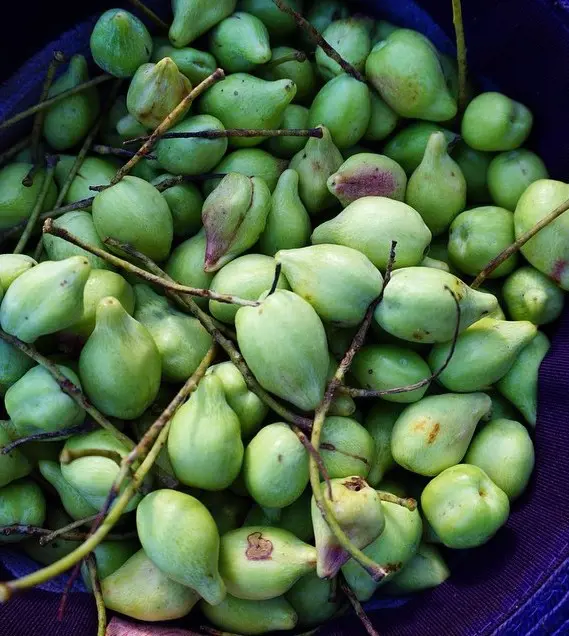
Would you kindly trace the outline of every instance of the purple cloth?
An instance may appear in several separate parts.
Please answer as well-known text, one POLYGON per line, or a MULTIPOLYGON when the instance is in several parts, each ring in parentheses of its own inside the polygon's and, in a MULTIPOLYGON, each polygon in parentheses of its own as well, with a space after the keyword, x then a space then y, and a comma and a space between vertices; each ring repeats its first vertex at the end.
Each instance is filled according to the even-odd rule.
MULTIPOLYGON (((454 553, 451 579, 433 591, 413 598, 402 604, 373 601, 366 606, 382 636, 460 636, 569 634, 569 437, 567 417, 569 410, 569 308, 553 331, 553 346, 541 369, 538 423, 536 434, 536 471, 527 494, 515 504, 509 522, 489 544, 478 549, 454 553)), ((553 177, 566 180, 569 163, 569 135, 565 123, 569 105, 569 85, 564 65, 569 56, 569 2, 565 0, 463 0, 470 69, 488 87, 499 86, 504 92, 530 106, 537 119, 532 145, 544 158, 553 177)), ((64 622, 55 621, 60 596, 47 590, 32 590, 0 607, 0 636, 90 636, 96 633, 96 616, 91 596, 83 593, 72 593, 64 622)), ((446 52, 452 52, 452 24, 449 0, 422 0, 420 9, 412 0, 369 0, 359 4, 380 17, 422 31, 446 52)), ((91 20, 64 35, 28 62, 17 77, 0 88, 0 120, 37 99, 38 85, 55 47, 69 54, 86 50, 91 20)), ((329 625, 320 633, 331 636, 365 633, 351 615, 329 625)), ((4 566, 20 573, 30 566, 24 559, 5 559, 0 571, 2 581, 13 576, 4 566)), ((104 0, 88 1, 89 12, 113 6, 104 0)), ((163 8, 166 1, 150 0, 146 3, 163 8)), ((0 140, 4 146, 9 138, 5 135, 0 140)), ((61 589, 56 583, 48 589, 61 589)))

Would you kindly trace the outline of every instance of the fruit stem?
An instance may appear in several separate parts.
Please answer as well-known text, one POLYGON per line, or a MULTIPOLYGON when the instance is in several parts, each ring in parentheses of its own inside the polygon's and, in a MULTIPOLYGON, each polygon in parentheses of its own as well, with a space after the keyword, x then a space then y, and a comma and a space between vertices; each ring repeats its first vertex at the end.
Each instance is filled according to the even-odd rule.
MULTIPOLYGON (((121 158, 129 159, 133 157, 136 153, 135 151, 129 151, 125 149, 121 148, 116 148, 108 145, 100 144, 94 144, 91 149, 93 153, 100 155, 108 155, 115 156, 121 158)), ((156 160, 156 155, 149 154, 145 157, 150 160, 156 160)))
POLYGON ((282 266, 283 265, 279 262, 278 261, 275 267, 275 271, 273 281, 270 289, 267 295, 269 296, 273 294, 275 291, 277 287, 281 272, 282 266))
POLYGON ((129 0, 131 4, 135 7, 158 27, 162 32, 168 32, 169 28, 168 24, 164 21, 153 11, 148 7, 140 0, 129 0))
POLYGON ((384 491, 377 491, 380 499, 383 501, 396 504, 406 508, 412 512, 416 510, 417 506, 417 501, 412 498, 401 498, 396 496, 391 493, 384 491))
MULTIPOLYGON (((0 526, 0 535, 4 536, 21 535, 35 538, 39 537, 43 539, 52 535, 54 531, 44 528, 29 525, 17 524, 6 526, 0 526)), ((81 541, 86 539, 89 535, 84 532, 78 532, 67 531, 63 532, 59 532, 57 536, 64 540, 73 541, 81 541)), ((136 534, 132 533, 128 535, 108 535, 108 540, 122 540, 135 538, 136 534)))
POLYGON ((281 56, 277 58, 272 59, 261 67, 262 69, 271 70, 281 64, 286 63, 291 61, 302 62, 306 61, 307 57, 306 53, 298 50, 294 50, 281 56))
POLYGON ((18 447, 29 442, 40 441, 46 441, 62 439, 77 434, 87 432, 93 429, 93 424, 88 422, 77 426, 55 431, 43 432, 34 434, 24 437, 19 438, 0 448, 0 455, 4 455, 8 454, 18 447))
POLYGON ((459 87, 458 92, 458 109, 459 113, 464 112, 467 104, 467 53, 464 30, 461 0, 452 0, 453 18, 453 22, 455 30, 457 54, 458 76, 459 87))
MULTIPOLYGON (((215 129, 183 132, 169 132, 156 136, 155 139, 176 139, 199 138, 214 139, 232 137, 256 137, 260 136, 265 137, 306 137, 323 138, 323 133, 321 128, 298 129, 256 129, 234 128, 219 130, 215 129)), ((150 140, 150 136, 142 136, 136 138, 130 139, 123 142, 124 145, 150 140)))
POLYGON ((97 571, 95 554, 90 554, 86 560, 86 563, 96 604, 98 625, 97 630, 97 636, 105 636, 107 623, 106 610, 101 588, 100 581, 97 571))
POLYGON ((370 636, 379 636, 378 632, 376 631, 361 604, 348 584, 342 575, 340 578, 340 585, 342 590, 348 599, 359 619, 369 635, 370 636))
POLYGON ((98 513, 75 521, 67 525, 57 529, 44 536, 40 537, 39 541, 40 545, 44 546, 51 542, 59 536, 69 533, 74 530, 95 520, 98 513))

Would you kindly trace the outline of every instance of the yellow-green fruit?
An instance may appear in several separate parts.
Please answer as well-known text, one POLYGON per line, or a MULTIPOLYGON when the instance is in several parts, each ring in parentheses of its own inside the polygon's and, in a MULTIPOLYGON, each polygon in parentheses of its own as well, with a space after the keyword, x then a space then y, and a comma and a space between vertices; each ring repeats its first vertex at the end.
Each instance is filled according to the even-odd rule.
MULTIPOLYGON (((40 488, 34 481, 25 479, 12 482, 0 489, 0 526, 20 525, 43 526, 46 514, 46 500, 40 488)), ((13 543, 18 542, 25 538, 25 535, 0 535, 0 543, 13 543)))
MULTIPOLYGON (((174 237, 184 239, 194 235, 201 227, 201 210, 204 199, 200 191, 196 185, 191 183, 179 183, 160 192, 168 204, 173 220, 174 237)), ((157 186, 163 182, 172 178, 173 175, 166 173, 159 176, 152 181, 152 185, 157 186)))
POLYGON ((220 0, 212 4, 206 0, 172 0, 172 7, 174 18, 169 31, 169 39, 173 46, 177 48, 184 47, 229 15, 235 10, 236 0, 220 0))
POLYGON ((507 310, 513 320, 528 320, 537 325, 545 324, 556 320, 562 312, 564 304, 564 295, 562 290, 552 281, 542 273, 533 267, 526 266, 518 269, 509 276, 504 283, 502 291, 507 310))
POLYGON ((412 592, 420 591, 436 587, 448 579, 451 573, 439 551, 435 546, 425 543, 421 543, 416 553, 407 565, 394 578, 385 588, 385 593, 396 595, 406 595, 412 592))
MULTIPOLYGON (((357 16, 350 18, 336 20, 326 27, 322 35, 325 40, 336 49, 343 59, 349 63, 359 72, 363 72, 366 59, 371 49, 371 43, 369 33, 364 21, 357 16)), ((320 74, 327 81, 346 71, 320 47, 316 48, 315 60, 320 74)))
POLYGON ((35 365, 34 361, 28 356, 12 345, 3 340, 0 343, 0 395, 4 395, 9 388, 14 384, 28 371, 35 365))
POLYGON ((396 465, 391 452, 391 438, 394 425, 404 408, 402 404, 379 402, 372 407, 366 416, 364 423, 366 429, 372 437, 374 442, 374 451, 371 468, 366 480, 372 487, 376 487, 383 481, 385 474, 396 465))
MULTIPOLYGON (((56 490, 62 505, 66 513, 76 520, 91 516, 97 513, 98 508, 90 504, 77 489, 67 482, 63 476, 59 462, 47 459, 38 460, 38 468, 41 474, 56 490)), ((57 456, 60 456, 58 451, 57 456)))
MULTIPOLYGON (((78 172, 73 178, 63 201, 63 203, 73 203, 94 196, 94 192, 90 188, 91 186, 102 185, 109 185, 112 179, 115 175, 120 165, 118 161, 113 158, 91 157, 86 157, 80 167, 78 172)), ((78 157, 71 155, 60 155, 60 159, 56 167, 55 173, 55 177, 58 187, 62 187, 69 176, 78 157)), ((82 209, 87 212, 91 212, 91 206, 82 209)), ((119 141, 113 145, 119 146, 121 142, 119 141)), ((43 235, 45 240, 50 235, 43 235)))
POLYGON ((356 475, 366 479, 371 467, 374 450, 374 442, 372 437, 362 425, 354 419, 346 417, 331 416, 326 418, 322 430, 320 449, 321 456, 330 478, 343 478, 356 475))
POLYGON ((0 288, 4 291, 6 291, 13 281, 26 271, 37 265, 37 262, 32 258, 24 254, 0 254, 0 288))
POLYGON ((166 57, 170 57, 176 64, 179 69, 190 81, 193 85, 197 85, 205 79, 215 71, 217 67, 217 63, 213 55, 207 52, 197 49, 189 47, 178 49, 171 46, 169 41, 165 38, 154 38, 154 49, 151 61, 157 62, 166 57))
POLYGON ((302 577, 284 596, 298 614, 298 625, 305 627, 312 627, 321 624, 334 616, 342 606, 342 601, 333 595, 333 582, 319 578, 316 573, 310 573, 302 577))
MULTIPOLYGON (((230 153, 225 156, 215 168, 213 172, 224 174, 235 172, 242 174, 249 177, 257 177, 263 179, 271 192, 275 189, 279 177, 288 166, 288 160, 276 158, 268 152, 260 148, 242 148, 230 153)), ((221 181, 221 178, 207 180, 203 187, 204 195, 209 195, 221 181)))
MULTIPOLYGON (((104 541, 95 548, 94 553, 96 564, 96 569, 99 580, 101 581, 115 572, 141 548, 138 540, 127 540, 104 541)), ((92 591, 91 579, 85 562, 83 563, 81 569, 83 581, 88 590, 92 591)))
MULTIPOLYGON (((32 464, 20 450, 15 449, 10 452, 0 454, 0 488, 15 480, 27 476, 32 470, 32 464)), ((0 447, 2 448, 11 443, 12 439, 4 428, 0 428, 0 447)))

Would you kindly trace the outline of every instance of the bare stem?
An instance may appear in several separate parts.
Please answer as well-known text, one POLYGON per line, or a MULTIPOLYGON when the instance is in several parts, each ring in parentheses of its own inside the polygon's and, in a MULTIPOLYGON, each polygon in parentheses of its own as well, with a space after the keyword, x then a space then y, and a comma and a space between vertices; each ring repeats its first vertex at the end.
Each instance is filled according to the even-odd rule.
POLYGON ((275 291, 277 287, 281 272, 282 267, 282 263, 278 262, 275 267, 275 271, 273 281, 270 289, 268 293, 269 296, 273 294, 275 291))
POLYGON ((92 522, 97 516, 96 514, 77 520, 63 527, 57 529, 44 536, 40 537, 39 541, 40 545, 44 546, 51 542, 55 539, 60 536, 71 532, 82 526, 92 522))
POLYGON ((351 64, 341 57, 341 56, 305 18, 282 0, 273 0, 274 4, 282 11, 291 16, 299 27, 306 32, 309 37, 313 41, 332 59, 338 63, 345 72, 361 82, 365 82, 364 77, 351 64))
MULTIPOLYGON (((188 182, 190 183, 197 182, 201 182, 214 179, 220 179, 227 175, 225 173, 205 173, 197 175, 179 175, 165 179, 154 187, 161 192, 173 186, 188 182)), ((100 192, 108 188, 108 185, 97 185, 95 186, 90 186, 89 189, 95 192, 100 192)))
POLYGON ((135 7, 157 26, 162 32, 168 32, 169 28, 168 24, 161 19, 157 14, 148 7, 140 0, 129 0, 131 4, 135 7))
MULTIPOLYGON (((158 139, 180 139, 197 138, 214 139, 232 137, 256 137, 260 136, 265 137, 307 137, 322 138, 323 133, 321 128, 311 128, 307 129, 231 129, 215 130, 217 129, 183 132, 177 132, 165 133, 155 138, 158 139)), ((150 136, 143 136, 124 141, 124 145, 136 143, 150 139, 150 136)))
POLYGON ((348 599, 360 621, 366 630, 369 636, 379 636, 378 632, 376 631, 361 604, 343 576, 340 576, 340 585, 342 590, 348 599))
POLYGON ((95 555, 93 553, 87 557, 86 562, 87 567, 96 604, 98 625, 97 630, 97 636, 105 636, 107 623, 106 610, 101 588, 99 577, 97 572, 95 555))
POLYGON ((401 498, 396 496, 391 493, 383 491, 377 491, 381 500, 387 502, 396 504, 406 508, 412 512, 416 510, 417 506, 417 501, 412 498, 401 498))
POLYGON ((270 70, 284 63, 294 61, 302 63, 302 62, 306 61, 307 57, 305 52, 297 50, 295 50, 281 56, 277 58, 272 59, 261 67, 264 69, 270 70))
POLYGON ((464 112, 467 104, 467 53, 464 30, 462 15, 462 9, 461 0, 452 0, 453 20, 456 37, 458 76, 459 87, 458 92, 458 109, 460 113, 464 112))
POLYGON ((88 423, 66 429, 54 431, 38 433, 17 439, 0 448, 0 455, 4 455, 8 454, 18 447, 27 443, 37 441, 49 441, 61 439, 77 434, 89 431, 93 429, 93 424, 89 421, 88 423))
MULTIPOLYGON (((18 524, 6 526, 0 526, 0 536, 20 536, 39 537, 41 538, 50 536, 53 532, 52 530, 34 526, 18 524)), ((62 532, 58 535, 60 539, 68 541, 84 541, 89 535, 85 532, 70 532, 62 532)), ((133 538, 137 535, 133 533, 129 535, 108 535, 108 540, 123 540, 129 538, 133 538)))
MULTIPOLYGON (((92 147, 92 152, 99 155, 108 156, 108 155, 122 158, 129 159, 136 155, 136 151, 131 151, 121 148, 117 148, 110 146, 102 144, 94 144, 92 147)), ((145 157, 150 160, 156 160, 156 155, 149 154, 145 157)))

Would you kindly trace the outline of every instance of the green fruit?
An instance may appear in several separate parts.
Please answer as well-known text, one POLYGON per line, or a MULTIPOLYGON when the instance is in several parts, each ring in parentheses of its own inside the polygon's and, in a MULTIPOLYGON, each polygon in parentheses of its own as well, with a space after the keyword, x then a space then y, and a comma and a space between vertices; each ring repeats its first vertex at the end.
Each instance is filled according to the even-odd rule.
POLYGON ((315 228, 311 238, 313 244, 329 243, 346 246, 360 251, 380 270, 386 269, 390 254, 392 241, 397 241, 394 264, 395 268, 407 267, 419 264, 431 239, 431 233, 418 212, 404 203, 383 197, 365 197, 352 202, 339 215, 315 228))
POLYGON ((493 154, 471 148, 461 140, 451 151, 452 158, 456 161, 460 168, 466 181, 467 189, 467 200, 474 203, 485 203, 491 200, 489 189, 489 167, 493 160, 493 154))
MULTIPOLYGON (((485 206, 470 209, 459 214, 450 225, 448 251, 453 264, 463 272, 474 277, 481 272, 489 262, 515 241, 514 234, 514 214, 503 207, 485 206)), ((518 261, 517 254, 513 254, 490 274, 488 278, 496 278, 505 276, 514 270, 518 261)))
MULTIPOLYGON (((25 479, 12 482, 0 489, 0 526, 19 525, 42 526, 46 515, 46 500, 40 488, 34 481, 25 479)), ((25 535, 0 535, 0 543, 15 543, 24 539, 25 535)))
POLYGON ((392 431, 396 421, 405 407, 394 403, 379 402, 372 407, 366 416, 364 423, 365 428, 371 436, 374 442, 374 451, 371 464, 371 468, 366 480, 372 487, 376 487, 382 482, 382 490, 386 489, 383 484, 385 474, 396 465, 391 452, 391 441, 392 431))
MULTIPOLYGON (((356 17, 342 19, 331 22, 322 33, 322 37, 338 52, 340 56, 358 71, 363 72, 366 60, 371 50, 370 36, 363 20, 356 16, 356 17)), ((321 47, 317 47, 315 57, 318 71, 327 82, 345 71, 337 62, 328 56, 321 47)))
POLYGON ((251 438, 259 429, 269 410, 256 394, 250 391, 239 369, 231 362, 227 361, 211 366, 206 373, 214 375, 221 381, 225 395, 228 404, 238 417, 241 428, 241 434, 244 439, 251 438))
POLYGON ((401 28, 385 20, 379 20, 375 22, 374 27, 372 31, 372 41, 373 45, 377 44, 379 41, 384 40, 395 31, 401 28))
POLYGON ((493 419, 484 426, 475 436, 471 443, 465 458, 466 463, 475 465, 484 470, 490 479, 512 500, 520 496, 526 488, 533 470, 535 459, 534 446, 526 428, 517 421, 505 419, 493 419))
POLYGON ((159 295, 147 285, 138 284, 134 286, 134 292, 136 299, 136 308, 133 317, 148 330, 155 343, 161 358, 162 366, 162 375, 165 380, 173 382, 185 382, 196 370, 212 344, 212 338, 198 320, 175 309, 165 297, 159 295))
POLYGON ((423 491, 421 498, 422 509, 425 516, 444 545, 451 548, 462 549, 480 546, 488 541, 507 520, 510 508, 507 495, 492 481, 482 469, 468 464, 459 464, 444 471, 432 480, 423 491))
POLYGON ((411 176, 408 183, 405 201, 419 212, 428 227, 435 236, 439 235, 445 231, 457 214, 464 209, 466 202, 466 181, 459 166, 447 153, 448 144, 442 131, 431 134, 421 163, 411 176))
MULTIPOLYGON (((260 76, 267 80, 271 80, 288 79, 294 82, 297 88, 297 92, 293 101, 300 103, 305 103, 309 104, 312 100, 317 89, 318 84, 313 65, 307 58, 302 61, 293 60, 277 64, 267 64, 267 66, 258 69, 260 76)), ((271 63, 289 54, 297 52, 297 50, 288 46, 280 46, 272 49, 271 63)), ((301 126, 283 126, 283 128, 292 128, 301 126)))
MULTIPOLYGON (((28 219, 32 212, 46 177, 46 170, 41 168, 35 173, 33 184, 29 187, 23 186, 22 181, 28 174, 33 166, 29 163, 17 162, 9 164, 0 170, 0 230, 4 230, 28 219)), ((47 211, 52 209, 57 197, 57 187, 53 182, 49 185, 47 194, 42 207, 42 211, 47 211)))
POLYGON ((504 299, 509 315, 515 320, 528 320, 537 325, 547 324, 556 320, 561 314, 564 304, 564 294, 552 281, 539 271, 532 267, 526 266, 518 269, 509 276, 504 283, 503 290, 504 299))
POLYGON ((144 550, 139 550, 124 563, 121 567, 101 581, 101 589, 105 606, 109 609, 138 620, 153 622, 181 618, 189 613, 200 597, 194 590, 171 579, 147 556, 144 550))
POLYGON ((268 62, 271 58, 271 51, 267 29, 261 20, 255 16, 244 12, 237 12, 219 22, 211 32, 209 39, 210 50, 217 60, 220 66, 228 73, 245 72, 251 71, 257 66, 268 62))
MULTIPOLYGON (((492 407, 490 417, 490 419, 508 419, 515 420, 519 419, 519 413, 512 403, 511 403, 497 391, 494 390, 490 391, 486 391, 487 395, 492 399, 492 407)), ((538 332, 530 345, 535 346, 536 341, 540 339, 540 333, 538 332)))
MULTIPOLYGON (((288 35, 296 30, 296 24, 293 18, 279 9, 271 0, 243 0, 239 3, 242 10, 254 15, 260 19, 265 25, 272 36, 280 36, 288 35)), ((302 11, 302 0, 289 0, 288 5, 296 11, 302 11)))
POLYGON ((205 506, 192 496, 176 491, 163 489, 152 492, 141 501, 136 512, 138 535, 144 550, 161 571, 171 579, 193 589, 208 603, 216 605, 222 602, 226 594, 225 585, 218 571, 218 557, 220 550, 220 538, 213 518, 205 506))
POLYGON ((127 96, 127 107, 129 112, 140 124, 149 129, 156 129, 192 90, 192 85, 185 75, 181 73, 173 60, 167 57, 156 63, 142 64, 137 70, 129 85, 127 96))
POLYGON ((492 160, 488 169, 488 187, 493 200, 497 205, 513 211, 524 191, 534 182, 541 179, 547 179, 549 175, 546 166, 540 157, 534 153, 523 149, 501 153, 492 160))
POLYGON ((152 259, 158 261, 164 261, 169 256, 173 235, 173 221, 168 205, 157 189, 149 183, 138 177, 126 176, 121 181, 97 194, 92 205, 93 222, 101 240, 110 237, 129 244, 152 259))
MULTIPOLYGON (((347 417, 353 415, 356 410, 356 405, 351 396, 348 395, 336 394, 333 399, 328 410, 328 415, 347 417)), ((330 352, 329 359, 329 364, 327 377, 327 381, 330 382, 334 376, 338 367, 338 363, 330 352)))
POLYGON ((308 455, 302 444, 296 435, 286 423, 274 423, 264 427, 249 443, 245 451, 243 466, 243 475, 248 492, 255 501, 262 506, 277 508, 283 508, 290 505, 299 498, 309 483, 308 455))
POLYGON ((0 395, 5 395, 6 391, 24 376, 35 364, 31 358, 12 345, 3 340, 0 343, 0 395))
POLYGON ((227 587, 228 594, 247 600, 267 600, 280 596, 289 590, 299 578, 315 569, 316 563, 316 552, 315 548, 301 541, 288 531, 278 528, 259 526, 251 526, 230 531, 221 537, 219 560, 219 571, 227 587))
MULTIPOLYGON (((409 349, 393 345, 366 345, 355 356, 351 369, 352 374, 364 389, 383 390, 402 387, 426 380, 432 375, 428 365, 418 353, 409 349)), ((381 399, 392 402, 406 403, 415 402, 421 399, 430 385, 426 384, 421 388, 402 393, 385 396, 381 399)))
MULTIPOLYGON (((33 467, 30 462, 20 450, 15 449, 10 452, 0 454, 0 488, 5 486, 15 480, 25 477, 31 473, 33 467)), ((12 439, 8 433, 4 428, 0 428, 0 447, 2 448, 11 443, 12 439)))
MULTIPOLYGON (((321 34, 333 21, 348 18, 350 14, 348 7, 342 2, 338 0, 317 0, 310 3, 310 6, 306 8, 305 17, 321 34)), ((306 50, 313 50, 316 46, 310 37, 306 34, 302 32, 302 42, 306 50)))
POLYGON ((526 106, 500 93, 494 92, 487 92, 479 95, 473 99, 467 107, 462 120, 461 133, 464 140, 468 145, 477 150, 488 151, 506 151, 515 149, 522 145, 527 138, 531 130, 533 122, 533 116, 526 106))
POLYGON ((4 291, 8 289, 8 288, 16 278, 36 265, 38 264, 34 259, 24 254, 0 254, 0 288, 4 291))
POLYGON ((171 58, 178 68, 180 72, 186 76, 190 81, 192 85, 197 85, 205 79, 215 71, 217 67, 217 63, 214 57, 210 53, 189 47, 185 48, 177 49, 169 45, 167 40, 157 42, 158 38, 155 38, 155 43, 152 58, 152 62, 158 62, 166 57, 171 58))
POLYGON ((221 490, 228 487, 237 477, 241 468, 244 450, 241 438, 240 420, 227 403, 221 381, 214 375, 210 374, 202 380, 198 389, 192 396, 173 416, 168 441, 168 452, 176 476, 183 484, 208 490, 221 490))
MULTIPOLYGON (((360 549, 364 548, 380 536, 385 526, 385 519, 379 494, 358 475, 340 479, 332 479, 330 483, 331 493, 324 487, 323 494, 336 520, 353 545, 360 549)), ((317 574, 320 578, 327 579, 333 578, 350 558, 349 554, 343 548, 329 527, 313 496, 311 507, 317 554, 317 574)))
POLYGON ((370 471, 374 455, 374 440, 367 430, 358 422, 351 418, 335 416, 326 417, 322 430, 320 446, 320 453, 330 479, 340 479, 355 476, 366 478, 370 471))
POLYGON ((220 535, 239 527, 243 524, 247 513, 250 508, 251 502, 248 498, 238 496, 227 490, 223 491, 205 491, 199 495, 199 499, 206 507, 214 519, 220 535))
MULTIPOLYGON (((307 137, 286 136, 278 137, 269 138, 266 144, 267 149, 274 155, 282 158, 289 159, 304 148, 307 142, 307 137)), ((308 127, 309 110, 305 107, 297 104, 289 104, 286 108, 284 112, 282 121, 280 125, 282 129, 304 129, 308 127)))
POLYGON ((433 476, 460 462, 464 456, 477 425, 481 418, 490 413, 491 399, 483 393, 455 394, 448 394, 429 396, 416 403, 409 406, 401 413, 393 428, 391 442, 391 449, 394 460, 405 469, 427 476, 433 476))
POLYGON ((424 543, 421 543, 416 553, 405 567, 394 578, 385 588, 385 592, 389 594, 400 595, 405 595, 413 592, 426 590, 437 586, 443 583, 450 575, 450 571, 439 551, 435 546, 424 543))
POLYGON ((549 339, 539 330, 533 339, 519 354, 507 373, 500 380, 497 385, 498 390, 520 411, 531 426, 535 428, 537 417, 537 403, 538 373, 541 364, 550 347, 549 339))
MULTIPOLYGON (((185 239, 195 234, 201 227, 201 211, 204 199, 200 191, 197 186, 191 183, 180 183, 160 192, 166 201, 172 215, 173 223, 173 230, 175 238, 185 239)), ((152 185, 157 186, 166 180, 170 179, 173 175, 167 173, 157 177, 152 181, 152 185)))
MULTIPOLYGON (((81 165, 76 175, 73 179, 62 203, 72 203, 92 197, 94 193, 90 188, 91 186, 102 185, 109 185, 112 179, 115 175, 119 166, 118 162, 98 157, 86 157, 81 165)), ((62 187, 69 174, 77 158, 73 156, 62 156, 56 167, 55 176, 56 181, 59 187, 62 187)), ((46 238, 55 238, 50 235, 44 234, 44 246, 46 238)), ((83 211, 91 212, 90 206, 83 211)), ((121 145, 118 141, 116 145, 121 145)))
POLYGON ((142 22, 132 14, 122 9, 112 9, 105 12, 98 20, 91 34, 90 43, 91 52, 97 65, 108 73, 120 78, 132 77, 140 66, 149 61, 152 51, 153 44, 150 34, 142 22))
POLYGON ((399 121, 399 117, 391 107, 373 90, 370 91, 371 107, 371 113, 369 125, 363 137, 364 141, 370 141, 374 142, 381 141, 389 136, 395 129, 399 121))
POLYGON ((62 474, 61 467, 57 461, 49 460, 40 460, 38 463, 38 468, 41 474, 56 490, 62 505, 65 511, 71 518, 76 520, 91 516, 98 512, 98 508, 90 504, 79 491, 66 481, 62 474))
POLYGON ((11 284, 3 298, 0 308, 0 322, 3 330, 25 342, 31 343, 41 336, 54 333, 69 326, 80 318, 83 307, 83 291, 91 268, 87 259, 79 255, 60 261, 45 261, 23 273, 11 284))
POLYGON ((272 195, 270 208, 264 230, 259 240, 259 248, 261 252, 273 257, 279 250, 300 248, 309 244, 311 228, 310 218, 305 207, 300 198, 299 191, 299 174, 294 170, 290 169, 283 172, 272 195))
POLYGON ((375 319, 381 328, 393 335, 404 340, 427 343, 451 341, 456 328, 457 314, 455 299, 459 302, 461 311, 459 327, 461 331, 498 307, 497 300, 493 295, 471 289, 462 281, 453 275, 438 269, 423 267, 408 267, 394 271, 390 284, 386 287, 384 297, 375 312, 375 319), (454 299, 449 290, 453 291, 454 299))
POLYGON ((290 167, 298 173, 299 179, 299 192, 301 200, 310 214, 315 215, 334 206, 335 200, 332 194, 328 191, 327 180, 343 163, 342 155, 333 142, 328 128, 322 127, 323 138, 309 138, 303 150, 299 151, 291 160, 290 167))
MULTIPOLYGON (((119 135, 121 139, 121 143, 130 139, 148 135, 148 129, 141 124, 129 113, 127 113, 116 122, 116 131, 119 135)), ((151 165, 148 159, 142 159, 137 165, 133 167, 131 175, 146 179, 146 174, 145 172, 149 166, 155 164, 154 159, 151 165)))
POLYGON ((106 297, 99 302, 96 313, 96 326, 83 348, 79 361, 80 375, 86 394, 95 406, 107 415, 124 419, 135 419, 141 415, 155 399, 160 385, 161 371, 161 357, 153 338, 146 328, 127 313, 118 300, 112 297, 106 297))
POLYGON ((344 73, 327 82, 314 99, 310 108, 308 121, 309 127, 324 126, 329 130, 333 143, 340 149, 348 148, 359 142, 364 135, 369 125, 371 116, 371 104, 370 91, 366 84, 344 73))
MULTIPOLYGON (((290 80, 267 81, 245 73, 235 73, 227 76, 225 80, 209 88, 200 99, 200 109, 202 113, 215 116, 223 123, 226 128, 237 128, 270 129, 278 127, 282 119, 286 106, 292 101, 296 93, 296 85, 290 80)), ((258 145, 267 138, 264 137, 235 137, 230 140, 234 147, 248 147, 258 145)))
POLYGON ((236 5, 236 0, 220 0, 213 5, 206 0, 172 0, 172 6, 174 18, 169 31, 169 39, 174 47, 179 48, 184 47, 214 26, 219 22, 233 13, 236 5))
MULTIPOLYGON (((524 257, 537 269, 548 276, 564 290, 569 290, 569 245, 564 237, 569 226, 569 215, 563 214, 541 230, 521 247, 521 251, 524 257)), ((569 185, 562 182, 548 179, 543 179, 534 182, 526 190, 519 200, 514 216, 516 239, 528 231, 538 222, 569 198, 569 185)))
POLYGON ((446 121, 453 118, 457 111, 456 101, 449 93, 437 51, 430 41, 418 32, 407 29, 397 29, 384 40, 375 45, 367 59, 365 70, 368 79, 392 109, 400 116, 435 121, 446 121))
POLYGON ((379 196, 402 201, 405 197, 407 178, 405 173, 401 167, 391 159, 382 155, 370 153, 359 153, 349 157, 327 181, 327 186, 330 191, 340 202, 344 208, 357 199, 368 196, 379 196))
POLYGON ((322 624, 334 616, 342 606, 342 602, 333 596, 333 583, 328 580, 323 580, 314 573, 309 573, 301 578, 284 596, 297 613, 299 626, 306 627, 313 627, 322 624))
POLYGON ((284 290, 277 290, 257 307, 241 307, 237 312, 235 321, 238 345, 247 364, 263 388, 290 402, 305 411, 314 410, 323 398, 329 361, 326 337, 322 323, 312 306, 295 293, 284 290))
MULTIPOLYGON (((140 544, 135 540, 120 540, 115 541, 104 541, 95 548, 94 553, 96 564, 96 569, 99 580, 101 581, 115 572, 140 549, 140 544)), ((83 563, 81 569, 83 582, 88 590, 92 591, 91 580, 85 563, 83 563)))
MULTIPOLYGON (((453 356, 437 379, 448 391, 465 392, 482 390, 499 381, 510 369, 524 348, 533 340, 537 331, 536 326, 528 321, 506 321, 484 318, 470 326, 458 336, 453 356)), ((435 345, 431 351, 428 361, 432 371, 439 370, 450 354, 451 343, 441 343, 435 345)))
MULTIPOLYGON (((159 163, 164 170, 176 175, 194 175, 208 172, 216 166, 225 154, 228 144, 227 138, 215 139, 197 138, 163 139, 159 140, 156 146, 156 155, 159 163)), ((172 128, 169 132, 176 133, 197 132, 207 130, 223 131, 225 128, 220 120, 210 115, 197 115, 186 119, 172 128)))
POLYGON ((363 254, 352 248, 339 245, 315 245, 293 250, 281 250, 275 256, 276 261, 282 265, 283 271, 293 291, 312 305, 322 320, 345 327, 356 326, 362 321, 371 302, 380 295, 383 285, 383 278, 371 261, 363 254))
POLYGON ((311 503, 312 493, 310 488, 307 488, 301 496, 292 504, 280 510, 280 517, 277 525, 293 534, 298 538, 307 543, 311 543, 314 537, 314 533, 311 516, 311 503))
MULTIPOLYGON (((240 298, 251 300, 256 300, 265 290, 270 289, 274 278, 277 261, 271 257, 258 254, 247 254, 237 258, 223 266, 215 275, 210 285, 210 290, 222 294, 232 294, 240 298)), ((217 301, 209 300, 209 310, 213 317, 228 324, 234 324, 238 306, 217 301)), ((280 274, 277 283, 277 288, 290 289, 285 276, 280 274)))
POLYGON ((449 273, 451 272, 450 267, 446 262, 428 257, 427 256, 423 258, 419 266, 425 267, 429 267, 441 270, 449 273))

